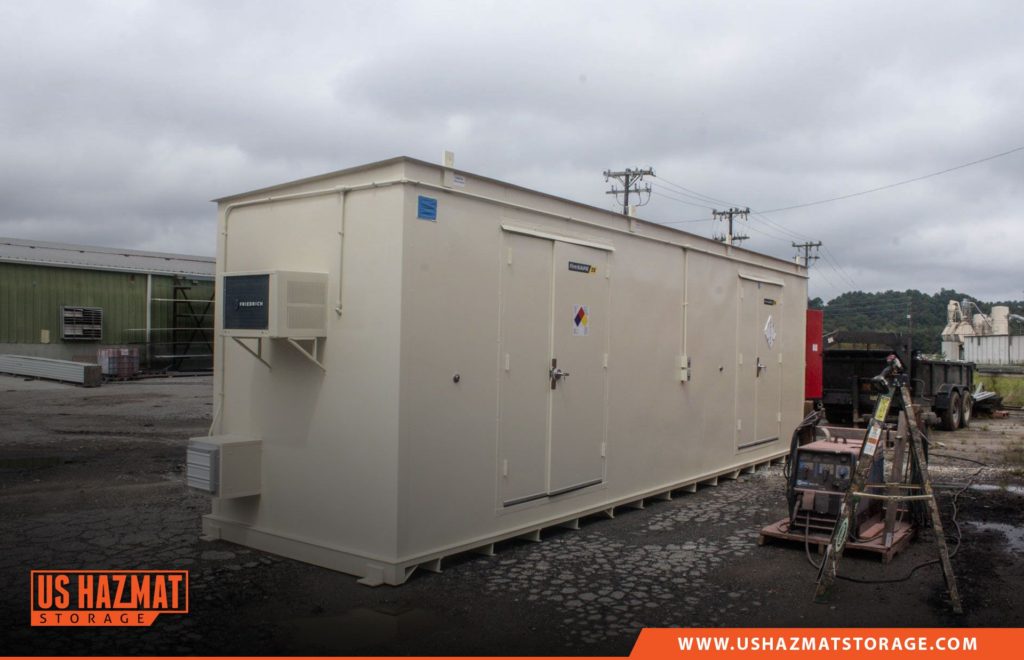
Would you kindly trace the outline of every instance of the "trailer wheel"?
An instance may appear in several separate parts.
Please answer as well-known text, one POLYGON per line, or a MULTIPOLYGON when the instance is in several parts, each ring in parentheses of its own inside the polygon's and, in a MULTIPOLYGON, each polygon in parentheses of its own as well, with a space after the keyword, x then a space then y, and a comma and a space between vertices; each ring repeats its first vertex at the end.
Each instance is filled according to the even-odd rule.
POLYGON ((969 392, 964 392, 961 403, 960 427, 965 428, 969 426, 972 417, 973 399, 969 392))
POLYGON ((954 391, 949 396, 947 408, 942 413, 942 429, 948 431, 954 431, 960 426, 961 418, 961 401, 959 393, 954 391))

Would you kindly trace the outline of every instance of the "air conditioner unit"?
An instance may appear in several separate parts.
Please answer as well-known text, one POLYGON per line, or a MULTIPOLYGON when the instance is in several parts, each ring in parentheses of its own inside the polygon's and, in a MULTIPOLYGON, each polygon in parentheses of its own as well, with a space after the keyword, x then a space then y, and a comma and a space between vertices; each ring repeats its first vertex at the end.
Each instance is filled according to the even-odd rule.
POLYGON ((327 273, 321 273, 274 270, 275 271, 225 273, 222 277, 222 306, 223 334, 230 337, 312 339, 326 336, 327 306, 327 273))

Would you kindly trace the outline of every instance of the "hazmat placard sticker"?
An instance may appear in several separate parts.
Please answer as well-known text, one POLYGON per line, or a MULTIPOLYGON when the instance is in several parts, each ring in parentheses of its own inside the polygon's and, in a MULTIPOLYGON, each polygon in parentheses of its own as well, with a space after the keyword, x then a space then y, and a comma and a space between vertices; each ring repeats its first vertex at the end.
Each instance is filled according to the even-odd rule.
POLYGON ((589 328, 589 307, 586 305, 574 305, 572 323, 572 336, 587 336, 589 328))
POLYGON ((774 322, 772 316, 769 315, 764 327, 764 335, 769 349, 771 349, 776 339, 776 332, 774 322))

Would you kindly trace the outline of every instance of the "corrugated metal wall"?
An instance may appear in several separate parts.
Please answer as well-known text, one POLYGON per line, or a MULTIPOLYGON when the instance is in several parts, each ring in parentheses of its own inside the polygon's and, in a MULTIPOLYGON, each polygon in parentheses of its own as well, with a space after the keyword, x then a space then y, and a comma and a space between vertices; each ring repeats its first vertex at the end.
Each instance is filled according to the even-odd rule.
POLYGON ((125 339, 123 329, 145 325, 146 275, 77 269, 70 269, 22 264, 0 263, 0 343, 40 343, 41 330, 50 330, 50 343, 62 342, 60 335, 60 307, 65 306, 85 306, 102 308, 104 313, 102 342, 79 342, 86 345, 122 343, 125 339))
MULTIPOLYGON (((72 269, 24 264, 0 263, 0 343, 40 344, 42 330, 50 330, 50 344, 63 343, 60 334, 60 307, 65 306, 85 306, 103 308, 103 341, 63 342, 88 345, 127 344, 145 342, 147 275, 82 269, 72 269)), ((175 283, 189 287, 188 298, 195 300, 210 300, 213 295, 213 281, 188 279, 177 280, 173 277, 154 275, 151 295, 156 299, 173 299, 175 283)), ((153 302, 151 323, 153 328, 169 329, 175 327, 191 327, 191 323, 203 323, 185 316, 186 306, 180 303, 176 313, 174 302, 153 302)), ((203 318, 208 326, 212 326, 212 306, 206 311, 205 304, 193 303, 194 312, 211 314, 203 318)))
POLYGON ((1006 335, 990 335, 992 336, 965 337, 963 343, 964 359, 978 364, 989 365, 1024 365, 1024 336, 1006 335))

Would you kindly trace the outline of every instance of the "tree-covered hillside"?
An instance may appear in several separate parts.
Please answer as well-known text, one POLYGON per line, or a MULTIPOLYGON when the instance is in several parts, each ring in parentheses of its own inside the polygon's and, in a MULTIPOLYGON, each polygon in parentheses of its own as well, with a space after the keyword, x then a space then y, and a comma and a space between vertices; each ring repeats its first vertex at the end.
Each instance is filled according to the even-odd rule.
MULTIPOLYGON (((835 330, 865 330, 907 333, 912 328, 913 347, 926 353, 940 353, 941 332, 947 321, 947 305, 950 300, 970 300, 978 304, 987 315, 993 305, 1008 305, 1012 313, 1024 315, 1024 301, 1001 301, 991 302, 981 301, 969 295, 952 290, 944 289, 930 295, 914 290, 867 293, 861 291, 847 292, 831 300, 826 305, 819 297, 809 301, 809 307, 824 309, 824 327, 826 333, 835 330)), ((1011 323, 1011 334, 1019 334, 1021 325, 1017 323, 1011 323)))

